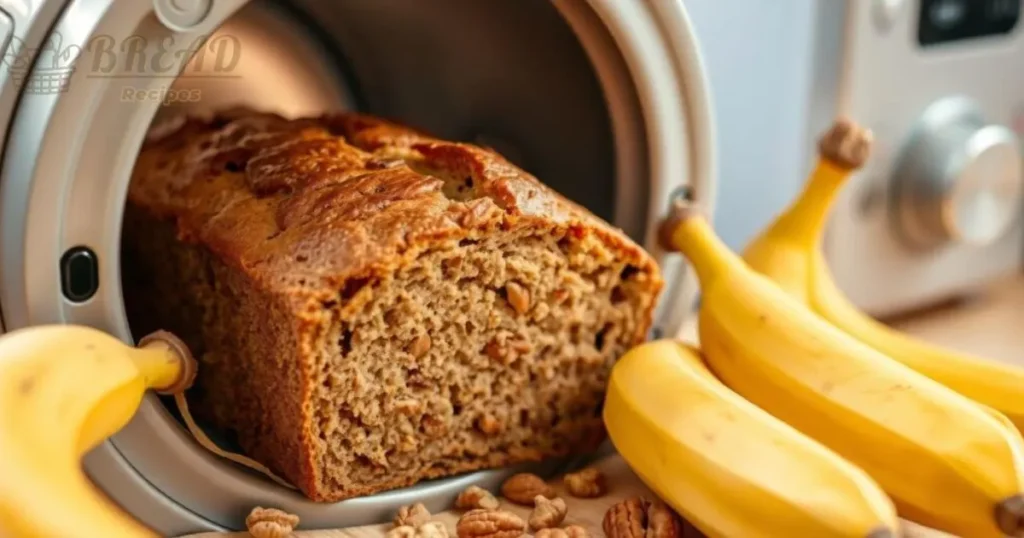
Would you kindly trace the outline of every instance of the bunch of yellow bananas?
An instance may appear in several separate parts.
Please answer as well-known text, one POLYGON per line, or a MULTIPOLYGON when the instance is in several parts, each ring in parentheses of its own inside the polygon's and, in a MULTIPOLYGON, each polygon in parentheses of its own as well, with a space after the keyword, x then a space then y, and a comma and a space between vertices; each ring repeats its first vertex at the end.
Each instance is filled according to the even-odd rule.
POLYGON ((847 120, 839 120, 821 140, 819 163, 801 196, 749 246, 742 259, 720 241, 696 207, 682 199, 662 228, 665 247, 682 252, 690 261, 702 286, 699 326, 700 350, 664 340, 631 350, 613 369, 604 415, 614 445, 643 480, 706 535, 728 537, 899 537, 897 516, 968 538, 1024 536, 1024 442, 1017 428, 1024 427, 1024 370, 921 343, 879 324, 854 308, 833 283, 819 248, 831 201, 849 175, 867 159, 872 136, 847 120))
POLYGON ((150 538, 156 535, 126 514, 96 490, 81 470, 81 457, 128 423, 148 389, 177 394, 188 388, 195 374, 196 363, 183 344, 172 335, 160 332, 143 339, 138 348, 127 346, 115 337, 93 328, 55 325, 34 327, 11 332, 0 338, 0 538, 42 538, 88 536, 111 538, 150 538))

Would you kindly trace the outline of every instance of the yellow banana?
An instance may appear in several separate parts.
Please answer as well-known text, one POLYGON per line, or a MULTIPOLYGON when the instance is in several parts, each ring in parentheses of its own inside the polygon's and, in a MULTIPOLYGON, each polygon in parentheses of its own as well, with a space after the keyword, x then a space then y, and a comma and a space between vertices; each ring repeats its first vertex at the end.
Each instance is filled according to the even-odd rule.
POLYGON ((864 162, 871 136, 846 120, 841 120, 822 137, 818 164, 799 198, 745 249, 743 256, 749 266, 773 280, 792 296, 796 297, 829 322, 879 351, 962 394, 1005 414, 1018 429, 1024 430, 1024 369, 934 345, 901 333, 878 322, 857 309, 837 287, 820 248, 821 238, 833 200, 851 173, 864 162), (865 150, 858 156, 844 155, 844 150, 859 144, 865 150))
POLYGON ((708 537, 778 538, 784 536, 826 538, 834 537, 879 538, 898 536, 898 522, 892 502, 862 470, 730 391, 706 369, 698 350, 676 342, 664 340, 637 346, 622 357, 612 370, 603 413, 608 433, 617 450, 649 487, 708 537))
POLYGON ((0 536, 23 537, 47 537, 102 536, 106 538, 150 537, 156 535, 129 517, 94 489, 81 470, 80 459, 86 452, 123 427, 133 415, 147 389, 183 390, 191 380, 195 365, 182 346, 171 335, 155 335, 139 348, 130 347, 113 337, 95 329, 73 326, 42 326, 12 332, 0 337, 0 524, 0 536))
POLYGON ((866 471, 891 496, 901 514, 918 523, 972 538, 1024 536, 1024 462, 1022 437, 981 406, 893 360, 824 321, 768 279, 748 268, 717 236, 695 208, 682 201, 661 230, 667 247, 682 251, 693 264, 702 288, 699 328, 700 344, 711 370, 730 388, 760 407, 828 447, 866 471))

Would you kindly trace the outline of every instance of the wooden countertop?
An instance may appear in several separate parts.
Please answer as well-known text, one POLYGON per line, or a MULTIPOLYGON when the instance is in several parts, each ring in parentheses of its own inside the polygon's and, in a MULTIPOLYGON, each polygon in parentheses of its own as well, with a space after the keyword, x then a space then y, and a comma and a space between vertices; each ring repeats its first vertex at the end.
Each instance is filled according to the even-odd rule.
MULTIPOLYGON (((997 282, 982 294, 969 300, 947 305, 890 322, 894 326, 940 344, 988 356, 1002 361, 1024 365, 1024 330, 1024 275, 997 282)), ((605 512, 612 504, 634 495, 653 496, 618 456, 612 455, 596 464, 608 475, 610 490, 604 497, 590 500, 577 499, 562 494, 569 506, 566 524, 578 524, 587 527, 595 538, 602 536, 601 522, 605 512)), ((383 536, 391 525, 377 525, 336 530, 298 531, 293 534, 297 538, 374 538, 383 536)), ((931 538, 950 537, 950 535, 904 521, 906 538, 931 538)), ((454 511, 435 515, 434 519, 445 523, 452 535, 459 514, 454 511)), ((193 535, 189 538, 247 537, 248 533, 205 533, 193 535)), ((528 516, 528 510, 503 501, 503 507, 524 516, 528 516)), ((561 492, 560 479, 552 481, 561 492)), ((692 338, 692 330, 683 337, 692 338)))

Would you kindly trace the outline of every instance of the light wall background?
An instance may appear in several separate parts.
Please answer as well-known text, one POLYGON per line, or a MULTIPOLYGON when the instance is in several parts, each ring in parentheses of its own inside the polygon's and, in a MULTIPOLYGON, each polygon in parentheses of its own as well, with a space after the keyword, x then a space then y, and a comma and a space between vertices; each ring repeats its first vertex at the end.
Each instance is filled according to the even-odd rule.
POLYGON ((732 248, 740 248, 786 204, 803 182, 809 163, 807 103, 812 87, 812 66, 814 43, 815 0, 683 0, 696 29, 710 80, 717 134, 719 183, 715 227, 732 248))

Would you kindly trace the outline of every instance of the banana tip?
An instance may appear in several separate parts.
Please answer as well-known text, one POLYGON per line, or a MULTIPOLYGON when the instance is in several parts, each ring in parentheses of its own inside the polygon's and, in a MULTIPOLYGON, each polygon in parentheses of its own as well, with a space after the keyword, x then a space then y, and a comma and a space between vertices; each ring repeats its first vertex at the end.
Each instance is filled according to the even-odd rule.
POLYGON ((181 363, 181 371, 174 383, 156 390, 160 394, 171 395, 181 393, 189 389, 193 383, 198 369, 197 362, 191 353, 187 345, 172 333, 160 330, 150 334, 142 338, 138 343, 138 347, 145 347, 158 342, 162 343, 168 347, 181 363))
POLYGON ((1013 537, 1024 537, 1024 495, 1020 494, 1016 494, 998 503, 995 509, 995 515, 997 526, 1005 535, 1013 537))
POLYGON ((883 526, 875 529, 868 533, 864 538, 895 538, 900 535, 892 529, 888 527, 883 526))

